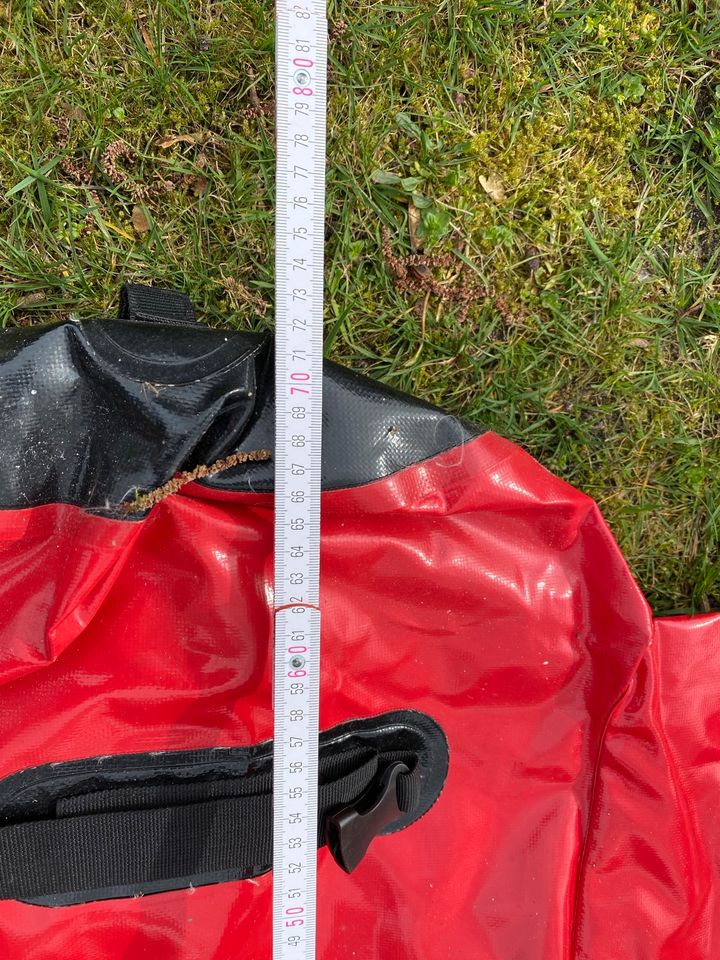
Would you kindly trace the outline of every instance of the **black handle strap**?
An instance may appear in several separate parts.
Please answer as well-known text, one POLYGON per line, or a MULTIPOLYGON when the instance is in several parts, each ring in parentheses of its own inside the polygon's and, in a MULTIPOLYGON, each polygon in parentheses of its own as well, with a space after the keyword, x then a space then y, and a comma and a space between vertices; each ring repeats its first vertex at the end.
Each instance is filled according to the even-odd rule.
POLYGON ((189 297, 177 291, 136 284, 124 284, 121 290, 118 318, 123 320, 138 321, 148 321, 167 324, 196 324, 195 312, 189 297))
MULTIPOLYGON (((57 800, 54 819, 16 823, 0 829, 0 898, 58 904, 148 893, 194 884, 255 876, 270 869, 272 858, 272 777, 266 771, 239 777, 198 782, 159 783, 99 790, 57 800)), ((355 803, 367 808, 369 794, 390 763, 402 762, 407 772, 394 778, 392 805, 396 811, 411 812, 420 801, 420 772, 414 757, 356 750, 329 756, 321 760, 319 796, 319 846, 325 842, 326 822, 330 814, 355 803)))

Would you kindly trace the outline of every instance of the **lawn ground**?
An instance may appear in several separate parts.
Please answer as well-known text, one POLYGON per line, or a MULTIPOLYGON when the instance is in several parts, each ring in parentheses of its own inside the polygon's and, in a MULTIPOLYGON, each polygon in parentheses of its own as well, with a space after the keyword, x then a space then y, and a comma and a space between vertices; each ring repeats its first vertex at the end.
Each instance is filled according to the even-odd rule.
MULTIPOLYGON (((520 443, 550 468, 598 500, 636 575, 657 611, 720 608, 720 255, 720 7, 690 0, 647 3, 636 0, 347 2, 331 2, 326 338, 327 355, 486 425, 520 443)), ((190 294, 208 323, 244 328, 271 328, 273 287, 273 19, 271 2, 13 0, 0 3, 0 322, 6 327, 113 310, 122 278, 176 286, 190 294)))

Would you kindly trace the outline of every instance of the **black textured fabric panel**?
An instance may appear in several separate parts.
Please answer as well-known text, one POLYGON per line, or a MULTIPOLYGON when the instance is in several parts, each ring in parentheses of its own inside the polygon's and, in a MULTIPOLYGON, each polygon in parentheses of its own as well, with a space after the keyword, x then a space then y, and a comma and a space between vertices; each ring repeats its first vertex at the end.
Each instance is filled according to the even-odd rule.
MULTIPOLYGON (((33 768, 0 781, 0 899, 16 899, 52 906, 137 895, 255 876, 270 870, 272 858, 272 741, 245 747, 91 758, 33 768)), ((405 828, 424 815, 436 801, 444 784, 448 766, 447 741, 431 717, 414 711, 399 711, 345 723, 320 735, 318 845, 325 843, 326 818, 377 790, 380 776, 395 762, 406 765, 397 780, 397 815, 382 833, 392 833, 405 828)))
MULTIPOLYGON (((0 425, 0 508, 19 508, 61 501, 116 514, 119 503, 161 485, 179 472, 242 450, 274 447, 274 375, 271 337, 211 329, 188 321, 190 306, 183 296, 145 288, 126 287, 122 312, 133 319, 100 320, 0 332, 0 393, 3 415, 0 425)), ((482 429, 332 363, 325 363, 324 388, 323 489, 334 489, 369 483, 470 440, 482 429)), ((273 463, 256 461, 207 480, 212 487, 236 491, 272 491, 273 463)))

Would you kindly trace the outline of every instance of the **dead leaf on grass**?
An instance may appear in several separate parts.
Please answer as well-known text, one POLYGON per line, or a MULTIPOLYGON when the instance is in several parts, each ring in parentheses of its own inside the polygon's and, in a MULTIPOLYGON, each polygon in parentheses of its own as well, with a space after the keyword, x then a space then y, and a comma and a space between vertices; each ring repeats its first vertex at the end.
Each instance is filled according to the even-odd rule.
POLYGON ((717 351, 720 344, 720 336, 716 334, 708 334, 700 338, 700 341, 708 357, 712 356, 717 351))
POLYGON ((198 197, 202 196, 207 190, 209 183, 208 179, 201 176, 199 176, 192 179, 190 183, 190 188, 193 194, 198 197))
POLYGON ((203 142, 206 138, 207 134, 203 132, 189 134, 169 135, 161 137, 157 140, 157 145, 162 148, 167 149, 173 147, 179 143, 190 144, 190 145, 203 142))
POLYGON ((18 308, 30 306, 38 303, 43 302, 48 298, 44 291, 35 291, 18 299, 16 306, 18 308))
POLYGON ((502 203, 506 198, 506 193, 501 180, 497 174, 491 173, 488 177, 480 176, 479 181, 481 186, 492 200, 497 203, 502 203))
POLYGON ((141 206, 137 205, 133 208, 132 215, 132 224, 134 229, 137 234, 143 235, 149 232, 151 228, 151 225, 145 212, 141 206))

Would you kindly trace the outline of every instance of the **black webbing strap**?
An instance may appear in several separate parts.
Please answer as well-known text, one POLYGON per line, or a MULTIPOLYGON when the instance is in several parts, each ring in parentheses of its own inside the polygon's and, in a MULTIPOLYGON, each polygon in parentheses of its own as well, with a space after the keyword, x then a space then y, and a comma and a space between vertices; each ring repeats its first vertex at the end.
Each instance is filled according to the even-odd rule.
MULTIPOLYGON (((39 900, 87 891, 135 888, 139 889, 176 880, 175 886, 184 886, 195 877, 231 875, 237 878, 253 876, 268 870, 272 861, 272 780, 269 771, 237 778, 199 782, 128 786, 88 793, 57 801, 54 819, 18 823, 0 828, 0 899, 39 900)), ((382 767, 386 769, 389 757, 372 751, 355 751, 322 758, 320 773, 319 804, 319 846, 324 843, 324 822, 330 813, 358 801, 371 787, 382 767)), ((420 800, 420 775, 415 759, 405 756, 409 772, 398 779, 397 802, 402 811, 411 811, 420 800)))
POLYGON ((196 320, 195 311, 188 297, 176 291, 137 284, 124 284, 121 290, 118 318, 123 320, 138 321, 148 321, 167 324, 194 324, 196 320))

